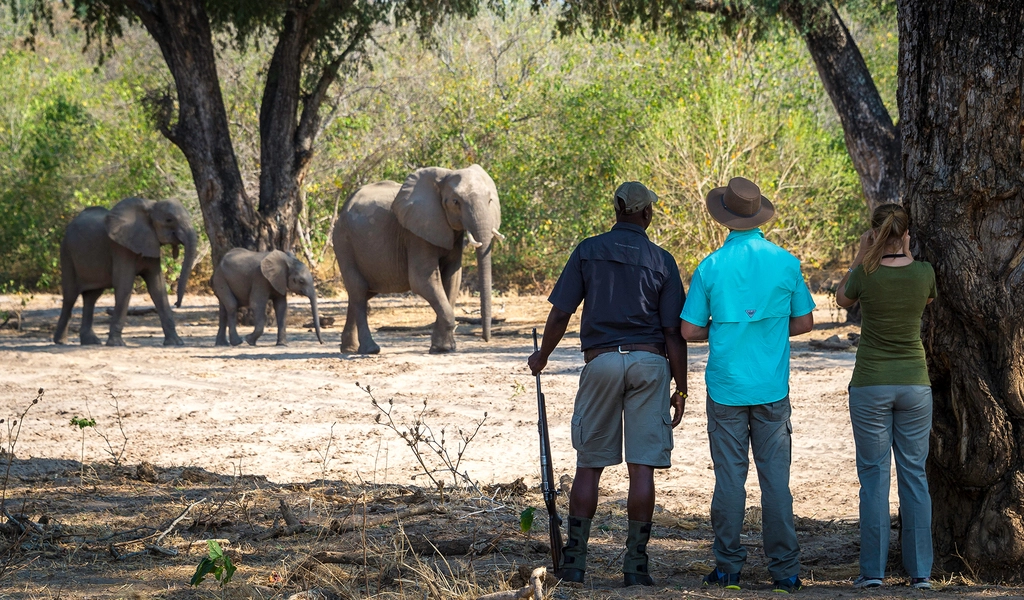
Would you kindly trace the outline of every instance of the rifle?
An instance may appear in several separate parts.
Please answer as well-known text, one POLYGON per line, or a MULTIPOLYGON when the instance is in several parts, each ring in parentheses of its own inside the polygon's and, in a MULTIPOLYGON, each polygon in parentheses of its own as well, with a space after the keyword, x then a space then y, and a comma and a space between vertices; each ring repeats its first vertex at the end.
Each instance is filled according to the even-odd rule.
MULTIPOLYGON (((562 520, 557 511, 556 499, 559 492, 555 489, 553 469, 551 462, 551 454, 544 395, 541 390, 540 374, 536 374, 536 383, 539 419, 538 424, 540 443, 540 454, 542 491, 549 518, 549 529, 551 553, 555 570, 560 570, 563 545, 560 527, 562 520)), ((539 350, 537 335, 537 330, 533 328, 533 336, 535 352, 539 350)))

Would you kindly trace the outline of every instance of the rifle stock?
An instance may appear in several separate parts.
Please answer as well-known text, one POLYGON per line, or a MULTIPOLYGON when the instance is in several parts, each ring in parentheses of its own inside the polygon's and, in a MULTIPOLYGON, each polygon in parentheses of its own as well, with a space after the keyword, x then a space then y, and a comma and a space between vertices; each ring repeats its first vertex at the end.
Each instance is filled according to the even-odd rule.
MULTIPOLYGON (((538 426, 540 442, 540 454, 542 491, 549 518, 549 529, 551 553, 555 571, 560 570, 563 545, 560 526, 561 527, 562 520, 558 513, 556 502, 558 491, 555 487, 546 414, 545 397, 541 390, 540 374, 536 374, 536 385, 538 405, 538 426)), ((537 338, 537 330, 533 329, 533 335, 535 351, 539 350, 537 338)))

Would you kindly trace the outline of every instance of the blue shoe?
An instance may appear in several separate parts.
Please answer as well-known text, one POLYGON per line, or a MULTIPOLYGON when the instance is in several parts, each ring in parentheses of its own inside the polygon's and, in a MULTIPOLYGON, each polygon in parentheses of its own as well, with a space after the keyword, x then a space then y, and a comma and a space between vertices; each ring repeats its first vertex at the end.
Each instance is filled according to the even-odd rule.
POLYGON ((731 590, 741 590, 739 583, 740 577, 740 573, 728 574, 723 572, 717 567, 703 578, 702 585, 704 587, 716 586, 731 590))
POLYGON ((921 578, 912 578, 910 582, 911 587, 915 589, 932 589, 932 585, 929 577, 925 577, 921 578))
POLYGON ((877 588, 883 586, 883 580, 880 578, 867 577, 860 574, 853 583, 853 587, 858 589, 873 588, 877 588))
POLYGON ((803 586, 802 582, 796 574, 786 579, 780 580, 775 580, 773 584, 773 591, 776 592, 789 594, 800 590, 803 586))

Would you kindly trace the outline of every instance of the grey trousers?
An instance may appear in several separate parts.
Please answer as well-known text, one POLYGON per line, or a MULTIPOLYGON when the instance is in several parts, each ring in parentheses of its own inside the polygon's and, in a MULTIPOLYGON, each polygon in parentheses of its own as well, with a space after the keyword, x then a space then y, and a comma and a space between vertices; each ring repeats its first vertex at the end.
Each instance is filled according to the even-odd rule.
POLYGON ((749 406, 729 406, 716 403, 709 396, 707 401, 708 433, 716 480, 711 507, 711 519, 715 537, 713 548, 718 568, 725 573, 740 573, 748 554, 740 539, 745 513, 745 485, 749 467, 748 453, 752 449, 762 495, 762 516, 763 548, 769 560, 768 570, 773 580, 783 580, 800 573, 799 548, 794 525, 792 496, 789 488, 791 456, 790 402, 788 397, 769 404, 749 406))
POLYGON ((933 558, 931 531, 931 503, 925 469, 932 419, 932 396, 930 387, 918 385, 887 385, 849 388, 849 405, 856 447, 856 461, 860 486, 860 574, 866 577, 884 578, 889 545, 890 516, 889 507, 890 474, 893 452, 895 457, 902 529, 902 551, 904 567, 911 578, 930 577, 933 558))

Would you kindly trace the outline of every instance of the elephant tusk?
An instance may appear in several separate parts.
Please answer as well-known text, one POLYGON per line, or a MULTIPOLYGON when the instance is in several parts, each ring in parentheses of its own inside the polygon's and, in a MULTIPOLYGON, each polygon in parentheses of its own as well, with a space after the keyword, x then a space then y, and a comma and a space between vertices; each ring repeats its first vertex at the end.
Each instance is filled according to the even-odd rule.
POLYGON ((468 245, 474 248, 480 248, 483 244, 477 241, 473 236, 471 232, 467 231, 466 233, 468 240, 468 245))
POLYGON ((502 234, 496 229, 492 229, 492 232, 495 237, 500 241, 504 241, 506 238, 506 236, 502 234))

